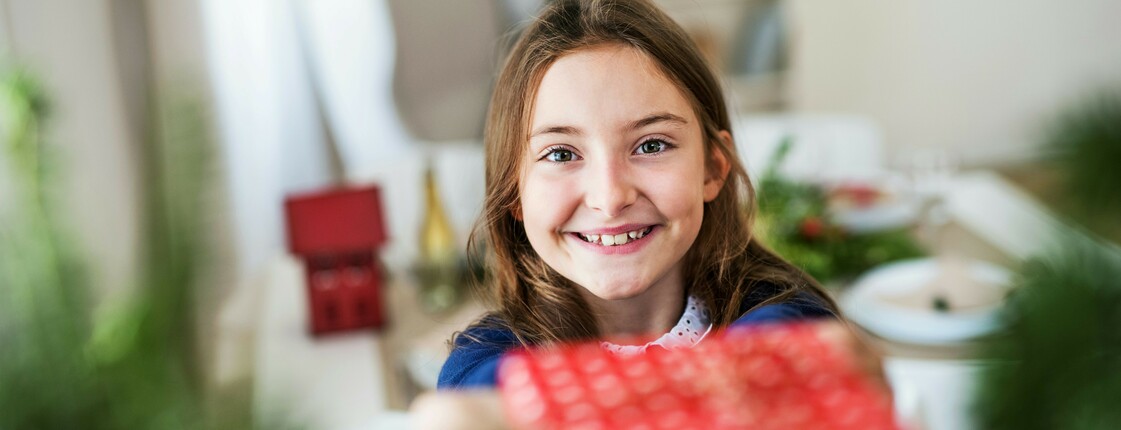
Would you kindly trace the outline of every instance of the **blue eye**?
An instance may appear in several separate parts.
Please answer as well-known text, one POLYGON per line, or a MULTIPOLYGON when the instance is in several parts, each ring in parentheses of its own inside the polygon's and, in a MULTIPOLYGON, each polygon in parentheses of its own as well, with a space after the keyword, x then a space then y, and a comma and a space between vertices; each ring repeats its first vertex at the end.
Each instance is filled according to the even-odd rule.
POLYGON ((653 154, 663 152, 669 148, 670 144, 660 139, 650 139, 640 144, 636 151, 639 154, 653 154))
POLYGON ((564 163, 574 161, 577 156, 570 150, 562 148, 552 148, 543 158, 549 161, 559 163, 564 163))

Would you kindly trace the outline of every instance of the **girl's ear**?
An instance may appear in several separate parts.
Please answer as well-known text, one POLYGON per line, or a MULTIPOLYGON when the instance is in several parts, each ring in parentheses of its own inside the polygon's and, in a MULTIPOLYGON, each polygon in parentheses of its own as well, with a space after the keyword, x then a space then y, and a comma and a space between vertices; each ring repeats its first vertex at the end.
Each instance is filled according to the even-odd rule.
POLYGON ((513 207, 510 211, 512 216, 518 221, 524 221, 520 204, 518 204, 513 207))
MULTIPOLYGON (((705 202, 710 202, 717 197, 724 184, 730 169, 730 164, 725 155, 725 153, 718 148, 713 148, 710 155, 711 159, 706 164, 706 178, 703 193, 705 202)), ((718 136, 722 144, 729 148, 733 147, 734 143, 731 134, 725 130, 721 130, 718 136)))

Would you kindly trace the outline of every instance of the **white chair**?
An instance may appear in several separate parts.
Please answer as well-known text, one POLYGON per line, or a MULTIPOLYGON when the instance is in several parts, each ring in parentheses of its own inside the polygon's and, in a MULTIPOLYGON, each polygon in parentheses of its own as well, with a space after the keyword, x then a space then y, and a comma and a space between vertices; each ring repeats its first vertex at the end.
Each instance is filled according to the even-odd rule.
POLYGON ((791 179, 815 182, 851 179, 870 179, 884 173, 885 159, 880 129, 871 119, 853 115, 829 114, 776 114, 772 115, 746 115, 734 118, 733 131, 737 147, 753 180, 766 171, 776 150, 784 139, 791 138, 793 144, 779 171, 791 179))

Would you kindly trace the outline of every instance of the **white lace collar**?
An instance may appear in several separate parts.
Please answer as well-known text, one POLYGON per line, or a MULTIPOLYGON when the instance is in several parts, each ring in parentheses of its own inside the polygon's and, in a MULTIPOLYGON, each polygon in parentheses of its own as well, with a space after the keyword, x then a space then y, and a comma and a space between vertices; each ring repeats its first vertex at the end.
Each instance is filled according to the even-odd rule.
POLYGON ((642 353, 651 345, 658 345, 669 350, 692 347, 705 337, 712 328, 709 311, 702 301, 692 296, 689 296, 682 316, 673 328, 659 338, 644 345, 620 345, 604 341, 600 345, 606 350, 612 353, 622 355, 632 355, 642 353))

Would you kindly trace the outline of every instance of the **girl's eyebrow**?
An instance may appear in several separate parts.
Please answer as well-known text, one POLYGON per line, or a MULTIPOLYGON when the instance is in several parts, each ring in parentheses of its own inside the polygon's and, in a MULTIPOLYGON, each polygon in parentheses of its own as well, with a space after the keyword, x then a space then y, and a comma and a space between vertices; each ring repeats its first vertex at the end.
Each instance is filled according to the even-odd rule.
POLYGON ((529 137, 532 138, 544 134, 563 134, 567 135, 578 136, 583 133, 575 127, 569 126, 543 126, 533 131, 529 137))
MULTIPOLYGON (((688 120, 678 115, 667 112, 662 112, 649 115, 633 122, 629 126, 624 128, 631 130, 635 130, 659 123, 668 122, 680 126, 688 124, 688 120)), ((544 134, 560 134, 578 136, 583 133, 577 128, 570 126, 543 126, 533 131, 530 135, 531 138, 544 134)))
POLYGON ((655 124, 666 122, 674 123, 679 126, 688 125, 688 121, 683 117, 667 112, 662 112, 650 115, 636 121, 630 125, 629 129, 635 130, 655 124))

